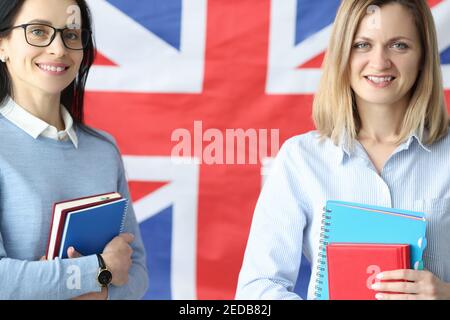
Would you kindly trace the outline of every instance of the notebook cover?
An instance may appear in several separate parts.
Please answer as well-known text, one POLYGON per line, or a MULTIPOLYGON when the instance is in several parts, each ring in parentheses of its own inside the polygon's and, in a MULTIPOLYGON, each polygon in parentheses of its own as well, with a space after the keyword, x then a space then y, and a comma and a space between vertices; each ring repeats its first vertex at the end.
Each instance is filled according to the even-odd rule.
MULTIPOLYGON (((79 210, 103 204, 121 199, 122 198, 115 198, 113 199, 109 199, 101 201, 94 202, 83 205, 65 209, 61 211, 61 217, 59 221, 58 231, 56 237, 55 246, 53 249, 53 253, 52 257, 54 258, 58 256, 59 249, 61 245, 61 240, 67 215, 70 212, 79 210)), ((53 208, 52 227, 48 236, 47 251, 46 257, 49 257, 49 253, 51 236, 51 231, 53 227, 53 222, 55 211, 55 205, 53 208)), ((83 197, 79 199, 84 199, 83 197)), ((78 200, 77 198, 73 200, 78 200)))
POLYGON ((409 245, 397 244, 368 244, 346 243, 333 243, 326 246, 327 254, 328 277, 329 297, 330 300, 376 300, 375 295, 377 292, 371 289, 372 284, 379 281, 375 276, 379 273, 385 271, 410 268, 410 254, 409 245))
POLYGON ((124 198, 96 206, 69 212, 67 215, 62 237, 60 250, 58 256, 62 259, 67 258, 67 249, 72 245, 81 255, 88 255, 101 253, 108 242, 121 233, 127 209, 128 200, 124 198))
POLYGON ((412 269, 423 270, 422 254, 426 246, 426 222, 424 213, 392 208, 388 208, 377 206, 373 206, 357 203, 338 201, 327 201, 326 205, 322 228, 323 230, 321 237, 321 252, 317 266, 318 269, 316 273, 314 299, 325 300, 329 299, 328 288, 328 273, 326 259, 326 245, 329 243, 340 243, 344 242, 363 243, 397 243, 410 245, 410 265, 412 269))
MULTIPOLYGON (((87 204, 73 207, 62 210, 57 233, 57 237, 55 243, 55 245, 52 256, 54 258, 58 256, 63 231, 67 214, 72 211, 74 211, 102 204, 114 201, 123 198, 123 197, 110 199, 94 202, 87 204)), ((55 209, 57 204, 78 200, 97 197, 105 195, 110 195, 116 192, 100 194, 97 195, 79 198, 58 202, 53 204, 52 212, 52 222, 48 238, 47 246, 46 257, 49 258, 49 254, 50 244, 54 220, 55 218, 55 209)))

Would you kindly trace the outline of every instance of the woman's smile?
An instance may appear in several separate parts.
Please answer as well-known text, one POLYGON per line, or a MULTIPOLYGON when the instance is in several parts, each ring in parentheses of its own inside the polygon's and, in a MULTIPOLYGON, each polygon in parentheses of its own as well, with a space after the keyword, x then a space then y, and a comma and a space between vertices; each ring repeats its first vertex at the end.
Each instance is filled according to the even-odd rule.
POLYGON ((390 76, 364 76, 365 80, 372 86, 376 88, 381 89, 385 88, 390 87, 393 82, 394 80, 395 82, 396 77, 390 76))
POLYGON ((57 76, 65 75, 69 69, 70 67, 71 66, 65 64, 59 63, 36 63, 36 65, 40 71, 48 75, 57 76))

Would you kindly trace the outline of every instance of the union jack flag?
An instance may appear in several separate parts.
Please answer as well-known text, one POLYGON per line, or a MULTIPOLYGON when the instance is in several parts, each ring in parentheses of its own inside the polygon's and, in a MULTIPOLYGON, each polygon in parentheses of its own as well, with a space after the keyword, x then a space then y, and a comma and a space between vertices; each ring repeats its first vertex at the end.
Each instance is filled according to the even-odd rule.
MULTIPOLYGON (((193 122, 201 119, 204 129, 215 128, 224 132, 228 128, 279 128, 281 142, 289 137, 314 129, 311 120, 311 102, 321 74, 320 67, 340 0, 248 0, 244 1, 198 0, 88 0, 94 17, 95 35, 99 53, 88 82, 87 107, 87 123, 114 134, 122 151, 134 205, 146 248, 150 281, 146 299, 233 299, 255 204, 262 184, 263 163, 242 165, 210 165, 195 163, 176 163, 170 157, 173 146, 171 135, 177 128, 185 128, 193 132, 193 122)), ((429 0, 437 27, 447 101, 450 99, 450 0, 429 0)), ((310 271, 307 259, 303 258, 296 291, 305 297, 310 271)))

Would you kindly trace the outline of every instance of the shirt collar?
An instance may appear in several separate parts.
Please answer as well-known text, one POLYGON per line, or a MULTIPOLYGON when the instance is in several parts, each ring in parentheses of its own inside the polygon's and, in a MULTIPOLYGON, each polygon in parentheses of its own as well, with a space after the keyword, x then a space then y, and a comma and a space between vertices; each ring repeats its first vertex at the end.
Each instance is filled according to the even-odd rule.
POLYGON ((339 140, 337 148, 337 161, 340 165, 341 164, 343 163, 345 158, 351 156, 352 152, 352 148, 354 147, 351 142, 353 142, 352 141, 345 131, 342 131, 340 135, 339 136, 339 140))
POLYGON ((62 105, 61 106, 61 112, 62 116, 65 126, 65 130, 69 138, 72 142, 74 144, 75 148, 78 148, 78 140, 77 135, 75 131, 73 123, 73 119, 72 117, 66 108, 62 105))
MULTIPOLYGON (((0 113, 6 118, 17 126, 35 139, 36 139, 48 129, 51 125, 31 114, 19 105, 10 97, 8 97, 5 104, 0 109, 0 113)), ((64 130, 76 148, 78 147, 78 141, 76 133, 74 129, 72 117, 65 107, 61 104, 61 115, 66 129, 64 130)))
MULTIPOLYGON (((338 163, 341 164, 343 163, 345 159, 350 157, 354 154, 355 150, 355 144, 344 130, 339 137, 339 142, 337 148, 336 158, 338 163)), ((428 130, 426 129, 423 130, 423 135, 421 136, 421 129, 416 129, 409 137, 406 141, 401 144, 397 150, 397 152, 409 149, 409 148, 414 140, 419 144, 421 148, 428 152, 432 152, 429 148, 425 143, 428 137, 428 130)))
MULTIPOLYGON (((423 149, 428 152, 431 152, 431 149, 427 146, 425 142, 427 141, 429 133, 427 129, 426 128, 423 130, 423 134, 421 137, 421 130, 417 129, 415 131, 412 135, 423 149)), ((409 145, 408 146, 409 148, 409 145)))

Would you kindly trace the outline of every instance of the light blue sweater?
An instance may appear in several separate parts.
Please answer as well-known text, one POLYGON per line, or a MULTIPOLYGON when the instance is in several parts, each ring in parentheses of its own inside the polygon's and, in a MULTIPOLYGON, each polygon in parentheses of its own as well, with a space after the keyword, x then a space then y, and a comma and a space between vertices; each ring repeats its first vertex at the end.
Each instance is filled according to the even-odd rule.
MULTIPOLYGON (((70 140, 58 141, 40 136, 36 140, 0 114, 0 299, 69 299, 90 292, 100 292, 101 288, 96 281, 99 264, 95 255, 72 259, 56 259, 52 261, 38 261, 46 252, 52 212, 52 204, 58 201, 114 191, 118 192, 131 201, 124 172, 123 162, 119 154, 112 144, 77 128, 78 150, 70 140), (79 290, 74 276, 80 275, 79 290)), ((129 204, 124 231, 134 233, 132 264, 129 273, 129 282, 121 287, 109 286, 109 299, 140 299, 146 291, 148 282, 145 253, 133 207, 129 204)), ((112 137, 105 133, 100 133, 115 144, 112 137)))

